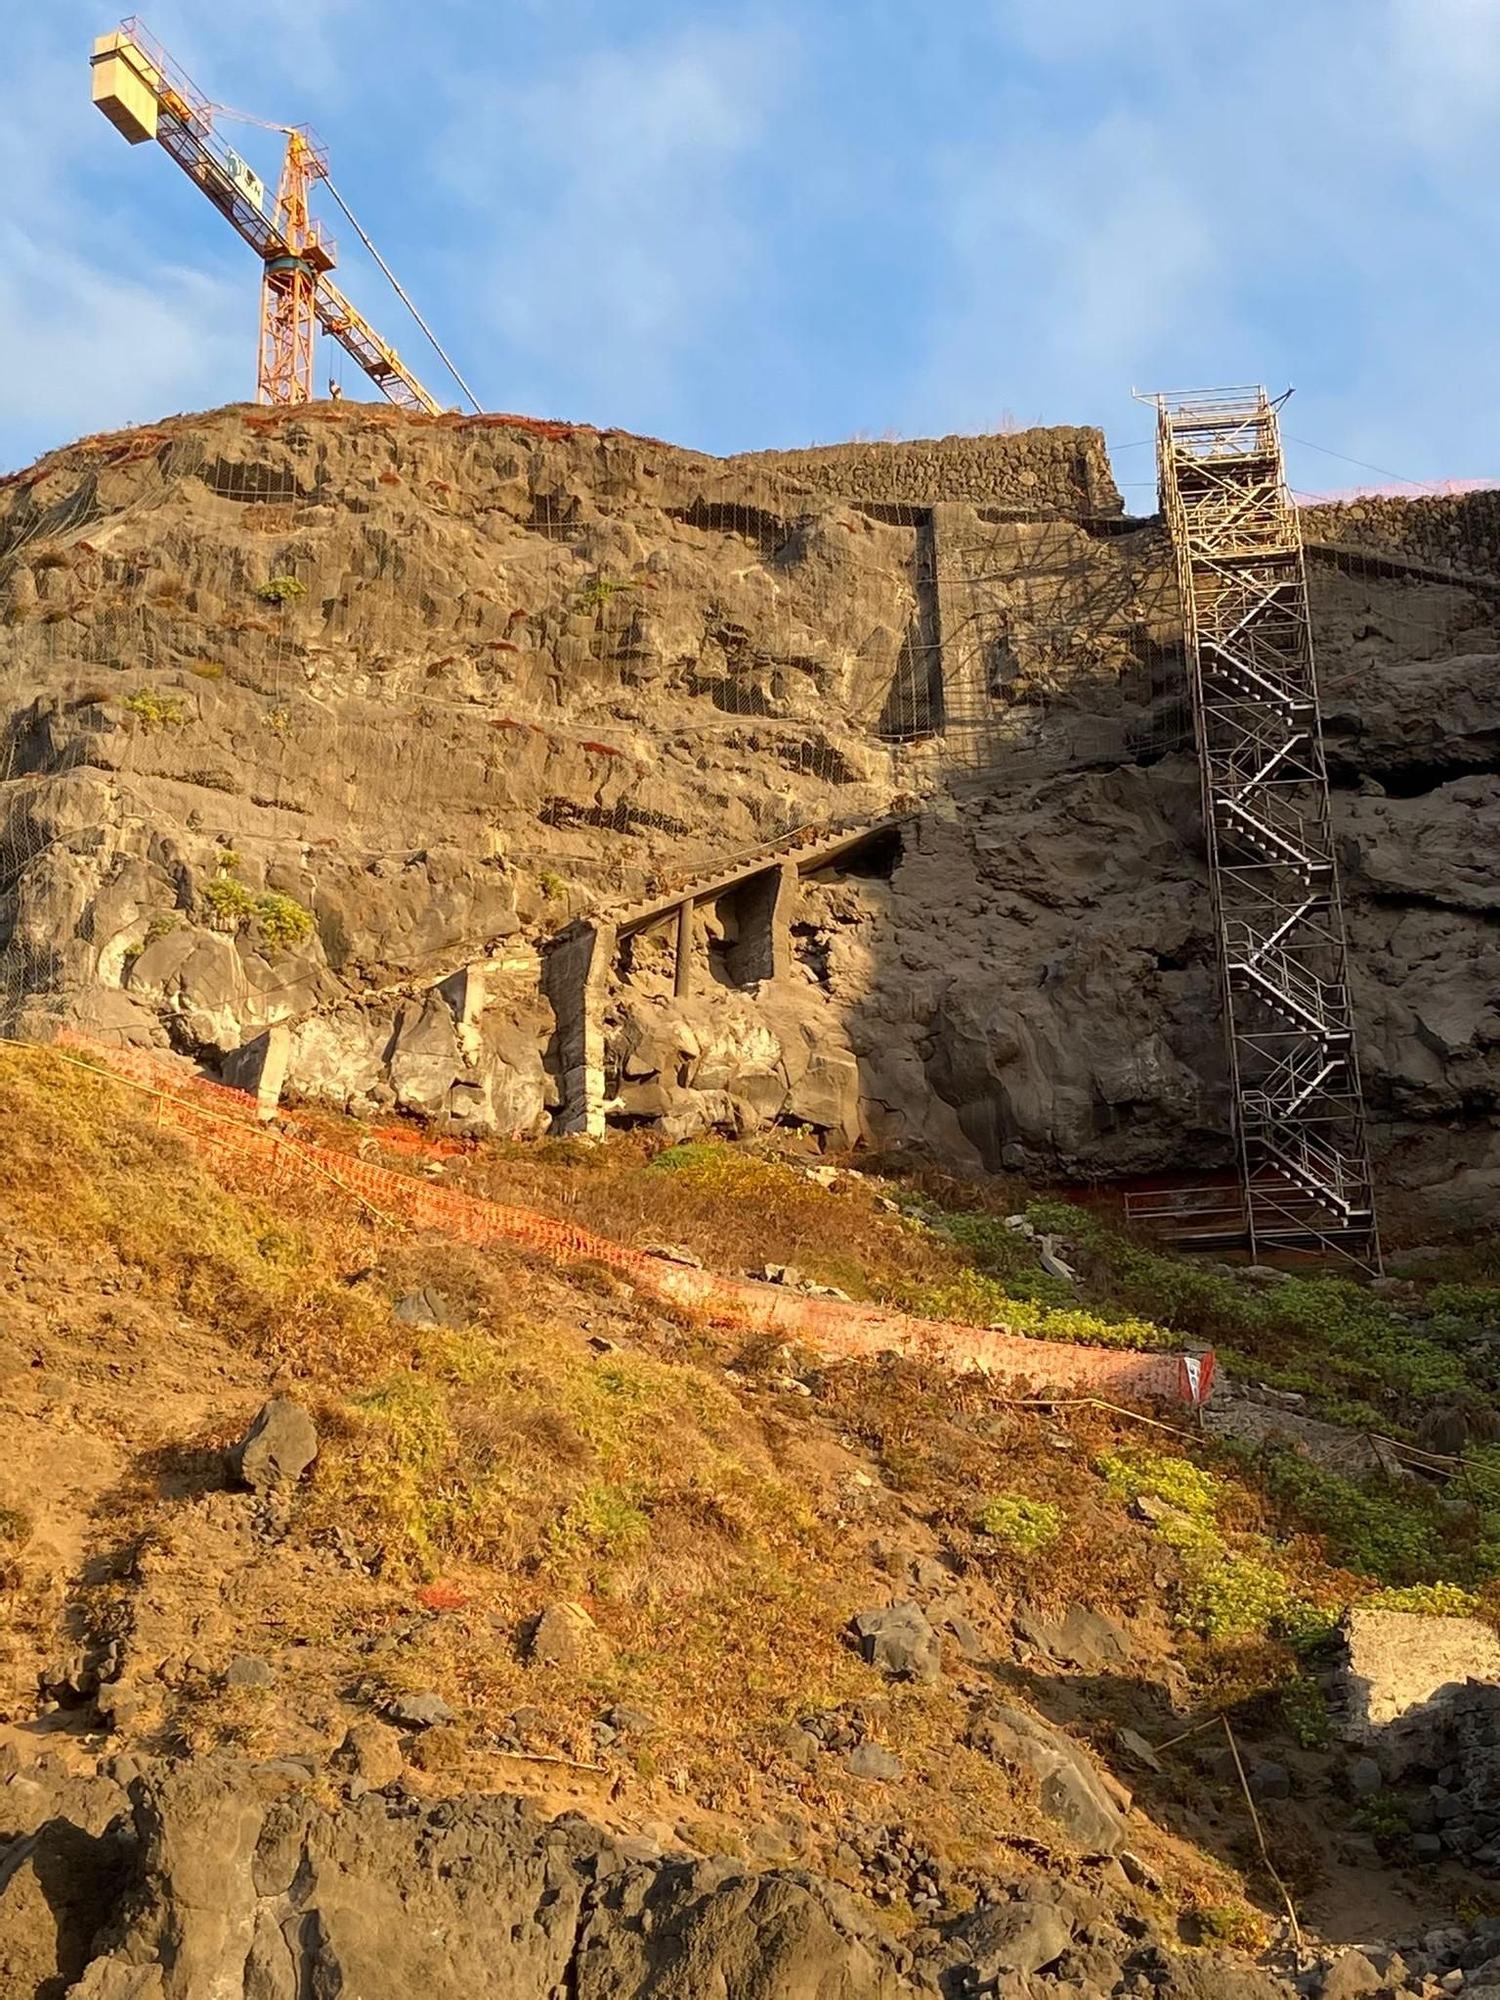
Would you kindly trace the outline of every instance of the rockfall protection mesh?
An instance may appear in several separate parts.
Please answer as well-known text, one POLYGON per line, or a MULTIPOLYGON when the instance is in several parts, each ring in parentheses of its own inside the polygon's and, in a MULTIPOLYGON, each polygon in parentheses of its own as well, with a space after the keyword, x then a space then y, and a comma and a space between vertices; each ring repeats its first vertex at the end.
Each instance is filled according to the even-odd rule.
MULTIPOLYGON (((177 902, 140 914, 130 935, 87 937, 99 985, 130 988, 130 954, 162 924, 237 921, 205 912, 183 856, 193 840, 238 858, 249 883, 292 858, 319 892, 334 869, 423 872, 443 844, 532 896, 523 929, 538 938, 788 838, 1083 769, 1149 764, 1190 745, 1180 621, 1166 548, 1157 524, 941 502, 924 506, 790 494, 783 504, 649 502, 599 477, 581 508, 548 458, 580 433, 511 419, 420 424, 314 411, 241 413, 242 436, 211 420, 101 441, 71 480, 7 481, 0 492, 0 587, 26 576, 0 637, 0 1016, 52 984, 60 875, 75 887, 78 910, 129 861, 178 876, 177 902), (435 433, 461 465, 512 430, 527 468, 521 501, 431 475, 435 433), (58 854, 43 913, 26 909, 24 879, 47 848, 58 854), (365 458, 354 469, 322 440, 346 424, 365 458)), ((1414 574, 1385 550, 1341 549, 1310 558, 1325 698, 1359 683, 1364 637, 1325 644, 1321 615, 1382 578, 1379 618, 1411 658, 1494 648, 1500 599, 1482 581, 1414 574)), ((400 961, 403 986, 422 990, 494 943, 475 923, 431 953, 400 961)))

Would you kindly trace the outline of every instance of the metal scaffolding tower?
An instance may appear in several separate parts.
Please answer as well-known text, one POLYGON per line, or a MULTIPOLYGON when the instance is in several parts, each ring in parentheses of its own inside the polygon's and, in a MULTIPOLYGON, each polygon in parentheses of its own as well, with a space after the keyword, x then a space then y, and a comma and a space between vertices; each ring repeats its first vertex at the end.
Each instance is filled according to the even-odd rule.
POLYGON ((1252 1252, 1271 1244, 1323 1247, 1378 1265, 1379 1253, 1319 711, 1300 524, 1285 481, 1277 409, 1262 387, 1157 396, 1160 496, 1175 555, 1186 639, 1213 907, 1217 931, 1243 1207, 1243 1236, 1252 1252))

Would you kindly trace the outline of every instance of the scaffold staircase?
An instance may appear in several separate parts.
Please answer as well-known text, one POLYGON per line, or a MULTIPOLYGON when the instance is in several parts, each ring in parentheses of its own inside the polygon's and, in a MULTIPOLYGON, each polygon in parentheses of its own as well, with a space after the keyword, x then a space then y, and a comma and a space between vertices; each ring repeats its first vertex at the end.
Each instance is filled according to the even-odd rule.
POLYGON ((1379 1254, 1321 730, 1300 524, 1286 484, 1276 406, 1261 387, 1158 396, 1159 483, 1181 594, 1226 1023, 1242 1204, 1238 1234, 1253 1253, 1274 1245, 1327 1248, 1377 1266, 1379 1254))

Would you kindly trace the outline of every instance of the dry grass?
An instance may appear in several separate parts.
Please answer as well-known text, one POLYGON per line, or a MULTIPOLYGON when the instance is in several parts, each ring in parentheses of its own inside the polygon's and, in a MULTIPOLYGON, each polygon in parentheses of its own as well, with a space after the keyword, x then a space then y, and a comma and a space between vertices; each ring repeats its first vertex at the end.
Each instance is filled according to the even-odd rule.
MULTIPOLYGON (((96 1259, 133 1269, 152 1298, 316 1404, 323 1448, 284 1549, 261 1556, 226 1598, 227 1647, 275 1656, 275 1688, 225 1691, 189 1680, 163 1687, 160 1740, 195 1750, 223 1742, 259 1754, 307 1739, 322 1714, 335 1742, 351 1700, 435 1687, 462 1717, 422 1752, 430 1785, 515 1783, 525 1772, 495 1754, 495 1733, 519 1706, 539 1710, 549 1751, 608 1768, 584 1804, 644 1816, 721 1815, 726 1826, 795 1810, 829 1851, 847 1814, 899 1816, 939 1852, 1014 1860, 1022 1843, 1052 1840, 1025 1786, 962 1743, 971 1697, 996 1681, 957 1662, 937 1687, 890 1687, 843 1643, 850 1613, 908 1587, 872 1558, 875 1545, 940 1553, 975 1618, 1004 1655, 1012 1604, 1083 1602, 1134 1619, 1143 1662, 1110 1697, 1133 1728, 1163 1710, 1152 1678, 1163 1660, 1190 1666, 1203 1696, 1253 1712, 1290 1669, 1280 1640, 1188 1644, 1170 1623, 1182 1576, 1178 1555, 1138 1522, 1096 1464, 1142 1435, 1096 1411, 1054 1416, 1015 1409, 995 1387, 898 1362, 820 1369, 791 1357, 811 1396, 784 1389, 788 1355, 767 1341, 727 1350, 581 1274, 405 1234, 378 1240, 310 1195, 230 1193, 139 1113, 142 1099, 43 1052, 0 1051, 0 1216, 13 1235, 45 1237, 86 1270, 96 1259), (831 1756, 802 1772, 777 1744, 784 1724, 812 1711, 860 1705, 912 1774, 899 1796, 857 1786, 831 1756), (531 1615, 559 1596, 583 1601, 600 1633, 597 1654, 578 1669, 527 1666, 516 1640, 531 1615), (1056 1539, 1028 1552, 981 1530, 984 1501, 1002 1490, 1057 1510, 1056 1539), (612 1703, 645 1709, 654 1731, 601 1751, 594 1725, 612 1703), (393 1316, 393 1301, 423 1288, 441 1294, 447 1325, 413 1327, 393 1316), (357 1561, 329 1555, 333 1541, 358 1545, 357 1561)), ((879 1186, 853 1177, 830 1193, 785 1164, 717 1147, 665 1168, 632 1143, 610 1148, 482 1148, 451 1172, 464 1186, 566 1214, 619 1237, 686 1242, 719 1269, 784 1261, 853 1292, 939 1281, 966 1265, 962 1248, 879 1207, 879 1186)), ((174 1520, 242 1413, 237 1407, 210 1436, 177 1439, 173 1491, 154 1460, 119 1499, 117 1527, 149 1546, 154 1522, 174 1520)), ((1239 1878, 1205 1856, 1145 1833, 1143 1843, 1185 1901, 1230 1904, 1239 1878)), ((1275 1528, 1274 1512, 1249 1479, 1218 1468, 1218 1529, 1237 1545, 1275 1528)), ((1307 1538, 1280 1554, 1299 1589, 1334 1593, 1342 1586, 1307 1538)), ((99 1587, 96 1625, 127 1624, 133 1583, 124 1572, 99 1587)))

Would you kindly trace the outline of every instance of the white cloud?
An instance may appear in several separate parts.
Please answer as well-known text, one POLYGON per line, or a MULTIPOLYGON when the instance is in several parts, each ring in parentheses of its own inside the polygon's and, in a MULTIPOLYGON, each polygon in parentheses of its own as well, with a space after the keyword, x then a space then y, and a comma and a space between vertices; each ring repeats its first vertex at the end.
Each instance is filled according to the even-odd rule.
POLYGON ((766 217, 758 199, 753 157, 779 95, 792 47, 774 24, 686 28, 644 43, 567 58, 538 82, 518 87, 471 78, 473 100, 484 105, 483 124, 464 122, 447 138, 441 166, 457 197, 473 205, 464 222, 466 265, 480 273, 481 308, 507 345, 508 401, 526 393, 525 382, 549 379, 566 352, 568 376, 594 407, 582 413, 628 422, 668 410, 687 356, 713 339, 716 320, 770 275, 766 217))
MULTIPOLYGON (((1465 402, 1492 374, 1493 325, 1500 308, 1500 261, 1488 190, 1500 161, 1493 114, 1500 109, 1500 0, 1343 0, 1267 22, 1263 12, 1176 0, 1131 16, 1096 0, 996 0, 1002 40, 988 133, 947 156, 940 218, 947 255, 918 396, 960 425, 988 422, 999 405, 1055 421, 1108 419, 1133 429, 1128 389, 1250 379, 1301 385, 1293 428, 1342 450, 1427 477, 1500 471, 1500 417, 1474 419, 1465 402), (1441 155, 1466 146, 1462 173, 1441 155)), ((1302 476, 1330 484, 1327 464, 1302 476)))
POLYGON ((8 464, 79 434, 140 422, 221 400, 224 380, 247 375, 255 319, 245 309, 249 294, 192 271, 166 268, 148 285, 110 274, 75 256, 41 247, 11 226, 0 230, 0 447, 8 464))

